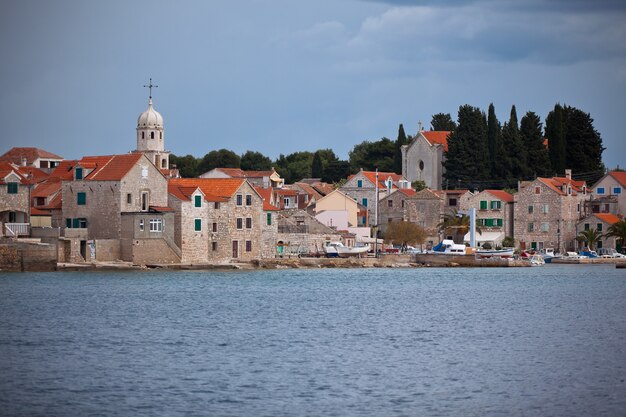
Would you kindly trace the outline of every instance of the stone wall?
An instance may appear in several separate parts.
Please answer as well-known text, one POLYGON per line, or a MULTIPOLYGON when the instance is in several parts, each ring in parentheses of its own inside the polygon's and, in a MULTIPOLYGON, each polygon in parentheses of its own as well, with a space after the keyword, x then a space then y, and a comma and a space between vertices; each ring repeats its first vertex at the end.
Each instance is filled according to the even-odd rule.
MULTIPOLYGON (((121 247, 119 239, 96 239, 94 243, 95 243, 95 250, 96 260, 101 262, 106 261, 114 261, 122 259, 121 256, 121 247)), ((89 253, 89 247, 88 250, 89 253)))
POLYGON ((57 262, 57 249, 56 245, 46 244, 20 243, 12 243, 10 244, 0 244, 0 270, 7 271, 52 271, 56 270, 57 262))

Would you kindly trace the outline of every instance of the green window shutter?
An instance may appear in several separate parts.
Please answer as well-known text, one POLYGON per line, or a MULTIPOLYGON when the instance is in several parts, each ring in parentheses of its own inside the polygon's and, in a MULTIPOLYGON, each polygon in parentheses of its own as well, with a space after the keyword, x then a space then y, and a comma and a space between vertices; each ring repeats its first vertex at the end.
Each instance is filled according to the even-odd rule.
POLYGON ((78 192, 77 195, 77 205, 86 205, 86 193, 84 192, 78 192))
POLYGON ((363 198, 362 201, 362 205, 366 207, 368 207, 368 200, 367 198, 363 198))
POLYGON ((497 220, 497 226, 502 227, 503 225, 503 219, 499 218, 497 220))
POLYGON ((195 207, 201 207, 202 205, 202 196, 198 195, 197 195, 195 196, 194 197, 195 207))
POLYGON ((487 201, 480 201, 480 210, 486 210, 487 208, 487 201))
POLYGON ((72 219, 70 218, 66 218, 66 228, 71 228, 72 226, 72 219))
POLYGON ((80 219, 78 218, 73 218, 72 221, 72 228, 79 228, 80 226, 80 219))
POLYGON ((201 231, 202 227, 201 228, 202 220, 200 219, 195 219, 194 221, 194 225, 195 231, 201 231))
POLYGON ((357 180, 357 186, 358 188, 362 188, 362 180, 357 180))
POLYGON ((599 223, 597 225, 597 231, 600 232, 602 231, 602 225, 603 224, 599 223))
POLYGON ((76 168, 75 169, 75 176, 76 180, 82 180, 83 178, 83 169, 78 167, 76 168))
POLYGON ((584 225, 584 230, 587 231, 590 229, 590 225, 587 223, 585 224, 584 225))
POLYGON ((493 225, 493 219, 486 219, 486 226, 488 227, 492 227, 493 225))
POLYGON ((272 215, 271 213, 267 213, 267 225, 271 225, 272 223, 272 215))
POLYGON ((7 193, 10 194, 17 194, 18 192, 18 183, 14 182, 11 182, 7 183, 7 193))

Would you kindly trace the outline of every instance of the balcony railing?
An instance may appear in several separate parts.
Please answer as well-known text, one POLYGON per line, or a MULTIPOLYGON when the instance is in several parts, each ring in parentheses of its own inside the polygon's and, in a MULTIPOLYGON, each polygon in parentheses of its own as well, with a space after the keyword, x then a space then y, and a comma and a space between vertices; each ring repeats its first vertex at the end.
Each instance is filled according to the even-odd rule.
POLYGON ((4 232, 5 236, 11 237, 28 236, 30 232, 30 223, 4 223, 5 228, 4 232))

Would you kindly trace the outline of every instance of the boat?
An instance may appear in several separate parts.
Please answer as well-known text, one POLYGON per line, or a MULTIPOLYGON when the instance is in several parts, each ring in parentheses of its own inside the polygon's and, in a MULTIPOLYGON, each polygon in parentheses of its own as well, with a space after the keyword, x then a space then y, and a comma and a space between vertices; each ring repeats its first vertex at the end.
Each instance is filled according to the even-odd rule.
POLYGON ((523 258, 524 261, 529 262, 530 266, 541 266, 545 265, 546 262, 542 256, 538 254, 535 254, 531 255, 527 258, 523 258))
POLYGON ((569 251, 562 254, 564 255, 557 259, 559 263, 582 263, 579 261, 584 261, 589 259, 588 257, 583 255, 579 255, 578 253, 570 251, 569 251))
POLYGON ((344 245, 340 242, 327 242, 324 247, 324 251, 327 257, 341 257, 360 256, 367 253, 371 247, 367 244, 363 246, 348 247, 344 245))
POLYGON ((452 240, 445 239, 431 249, 433 250, 427 253, 446 255, 466 255, 468 249, 465 245, 461 244, 457 244, 452 240))
POLYGON ((486 258, 498 257, 503 258, 509 258, 513 256, 514 252, 514 248, 506 248, 504 249, 493 249, 495 250, 487 249, 479 249, 475 251, 475 255, 477 259, 486 258))
POLYGON ((557 259, 561 257, 561 255, 555 254, 554 249, 555 248, 542 248, 539 253, 542 257, 544 259, 545 263, 551 263, 553 259, 557 259))
POLYGON ((579 255, 584 256, 590 258, 597 258, 599 257, 596 251, 592 250, 591 249, 587 247, 583 247, 579 253, 579 255))

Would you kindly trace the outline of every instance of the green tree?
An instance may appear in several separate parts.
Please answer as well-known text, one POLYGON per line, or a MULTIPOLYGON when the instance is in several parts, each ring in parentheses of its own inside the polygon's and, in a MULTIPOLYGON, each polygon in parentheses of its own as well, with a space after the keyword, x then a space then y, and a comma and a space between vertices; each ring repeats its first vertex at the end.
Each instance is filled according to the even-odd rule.
POLYGON ((602 144, 602 140, 600 135, 593 126, 593 120, 589 114, 574 107, 564 106, 565 118, 566 168, 571 168, 574 174, 579 173, 586 173, 590 184, 600 179, 604 173, 604 165, 602 162, 602 153, 605 149, 602 144))
POLYGON ((323 166, 319 151, 317 151, 314 155, 312 162, 311 170, 311 174, 312 178, 321 178, 323 175, 323 166))
POLYGON ((311 177, 311 169, 313 158, 313 152, 304 151, 302 152, 295 152, 286 156, 280 153, 279 157, 275 162, 275 168, 282 178, 284 178, 286 183, 293 183, 299 181, 303 178, 307 178, 311 177))
POLYGON ((361 168, 368 171, 374 171, 377 167, 380 171, 389 172, 393 172, 394 168, 394 142, 387 138, 383 138, 375 142, 365 141, 356 145, 349 153, 349 159, 353 172, 357 171, 361 168))
POLYGON ((618 250, 625 247, 626 241, 626 219, 619 221, 610 226, 607 230, 606 237, 615 237, 617 241, 618 250))
POLYGON ((433 115, 431 121, 431 131, 454 131, 456 128, 456 124, 449 113, 438 113, 433 115))
POLYGON ((347 178, 351 173, 351 167, 349 162, 344 160, 338 160, 334 161, 330 161, 325 169, 322 177, 322 181, 330 183, 336 183, 343 179, 347 179, 347 178))
POLYGON ((489 106, 487 123, 488 125, 487 139, 488 144, 490 161, 491 178, 495 180, 503 180, 510 177, 510 166, 509 157, 504 146, 502 138, 502 128, 500 122, 498 121, 493 103, 489 106))
POLYGON ((548 140, 548 147, 551 166, 553 173, 564 173, 566 166, 566 151, 565 128, 565 117, 563 107, 557 103, 552 111, 548 115, 546 118, 546 136, 548 140))
POLYGON ((528 179, 530 175, 527 164, 527 151, 520 133, 519 128, 515 105, 511 107, 510 120, 505 124, 502 130, 502 136, 504 145, 508 152, 508 158, 510 162, 511 172, 510 181, 515 182, 524 179, 528 179))
POLYGON ((384 240, 388 243, 400 244, 403 250, 409 245, 419 245, 423 244, 427 236, 425 230, 418 225, 414 223, 403 221, 396 222, 392 222, 388 224, 384 233, 384 240))
POLYGON ((448 149, 444 166, 446 171, 445 176, 451 186, 459 185, 463 187, 470 187, 477 182, 482 182, 488 180, 491 173, 487 140, 487 123, 485 114, 479 108, 468 105, 464 105, 459 107, 458 118, 458 124, 456 130, 452 132, 448 138, 448 149))
POLYGON ((257 171, 268 171, 272 169, 272 162, 270 158, 266 156, 259 152, 247 150, 241 157, 240 168, 244 170, 257 171))
POLYGON ((603 235, 600 231, 599 233, 596 228, 592 229, 586 230, 580 232, 576 238, 579 242, 583 242, 587 244, 591 250, 593 250, 598 241, 602 239, 603 235))
POLYGON ((428 187, 426 187, 426 185, 425 181, 421 180, 417 180, 412 182, 411 183, 411 187, 417 191, 421 191, 428 187))
POLYGON ((194 178, 199 176, 201 174, 198 171, 199 160, 195 157, 189 154, 185 156, 177 156, 172 154, 169 159, 171 167, 176 166, 182 178, 194 178))
POLYGON ((406 135, 402 124, 399 125, 397 141, 395 142, 394 165, 394 172, 398 174, 402 174, 402 155, 401 146, 408 144, 408 140, 406 135))
POLYGON ((206 154, 199 163, 198 170, 201 174, 205 173, 215 168, 240 168, 241 158, 235 152, 225 149, 221 149, 212 151, 206 154))
POLYGON ((544 139, 542 133, 542 124, 538 115, 533 112, 529 111, 522 117, 520 127, 520 133, 523 143, 527 150, 527 164, 528 172, 533 176, 538 176, 542 177, 551 175, 550 160, 548 150, 544 144, 544 139))

